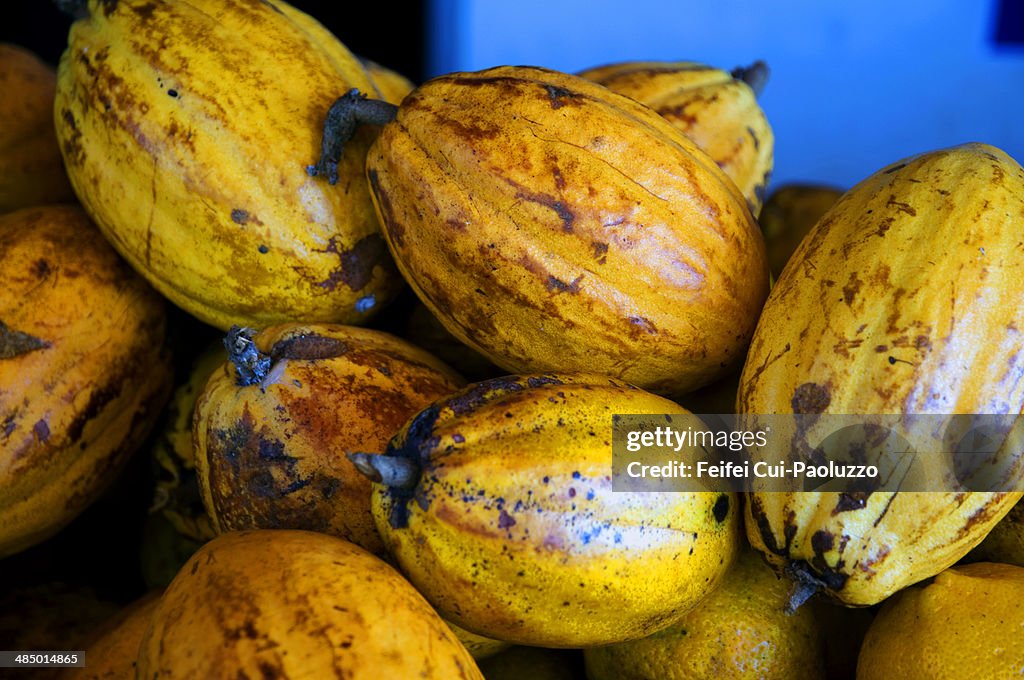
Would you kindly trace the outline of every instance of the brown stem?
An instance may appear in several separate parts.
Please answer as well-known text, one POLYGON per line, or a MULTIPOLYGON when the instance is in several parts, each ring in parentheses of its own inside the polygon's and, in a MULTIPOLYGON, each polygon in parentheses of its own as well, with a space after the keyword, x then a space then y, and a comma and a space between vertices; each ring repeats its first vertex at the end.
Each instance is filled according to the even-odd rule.
POLYGON ((353 137, 360 124, 383 125, 394 120, 398 109, 395 105, 381 100, 369 99, 356 89, 352 89, 333 103, 328 112, 323 131, 320 158, 316 164, 307 166, 307 173, 311 176, 326 176, 331 185, 337 184, 338 179, 337 165, 344 152, 344 147, 353 137))
POLYGON ((738 67, 733 70, 731 74, 734 78, 741 80, 747 83, 754 92, 755 96, 759 96, 764 88, 769 76, 769 69, 766 63, 762 60, 758 60, 749 66, 745 67, 738 67))
POLYGON ((256 346, 253 340, 255 333, 253 329, 240 327, 236 325, 231 327, 224 341, 224 345, 228 353, 229 359, 235 368, 237 377, 236 382, 237 386, 248 386, 260 383, 270 370, 271 364, 271 357, 261 352, 256 346))
POLYGON ((76 20, 85 18, 89 16, 87 0, 54 0, 54 3, 60 11, 76 20))
POLYGON ((359 472, 374 482, 395 489, 413 489, 419 481, 421 470, 418 464, 410 458, 377 454, 355 452, 347 454, 348 459, 353 463, 359 472))
POLYGON ((814 595, 825 588, 826 584, 811 571, 804 561, 788 563, 783 571, 791 579, 792 584, 787 603, 784 610, 787 615, 794 615, 797 609, 814 595))
POLYGON ((22 332, 11 329, 0 320, 0 359, 9 359, 40 349, 50 347, 49 343, 41 339, 22 332))

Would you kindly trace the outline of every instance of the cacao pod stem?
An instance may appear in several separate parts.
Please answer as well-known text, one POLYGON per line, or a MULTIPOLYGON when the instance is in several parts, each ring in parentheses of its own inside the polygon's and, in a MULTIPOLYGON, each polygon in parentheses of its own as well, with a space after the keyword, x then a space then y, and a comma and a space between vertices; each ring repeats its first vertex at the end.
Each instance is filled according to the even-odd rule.
POLYGON ((383 125, 394 120, 398 109, 396 105, 381 100, 369 99, 356 89, 352 89, 333 103, 328 112, 324 126, 320 158, 316 164, 307 166, 307 173, 311 176, 326 176, 330 184, 334 185, 338 180, 337 165, 344 151, 345 144, 352 138, 360 124, 383 125))
POLYGON ((419 465, 410 458, 380 454, 372 454, 356 452, 347 454, 348 459, 353 463, 359 472, 374 482, 385 485, 390 488, 407 490, 415 487, 419 479, 421 472, 419 465))
POLYGON ((745 67, 736 67, 731 73, 733 78, 743 81, 749 85, 756 96, 760 96, 768 79, 769 73, 769 69, 766 63, 762 60, 758 60, 749 66, 745 67))
POLYGON ((22 332, 11 329, 4 323, 0 320, 0 359, 9 359, 39 349, 45 348, 51 346, 46 342, 38 338, 22 332))
POLYGON ((800 606, 825 587, 824 583, 812 573, 804 562, 790 562, 784 569, 785 573, 792 581, 792 585, 784 612, 788 615, 793 615, 800 606))
POLYGON ((246 328, 235 325, 230 328, 224 341, 224 345, 228 353, 229 359, 235 368, 237 377, 235 382, 239 386, 248 386, 261 383, 271 369, 271 357, 258 349, 253 340, 255 333, 253 329, 246 328))

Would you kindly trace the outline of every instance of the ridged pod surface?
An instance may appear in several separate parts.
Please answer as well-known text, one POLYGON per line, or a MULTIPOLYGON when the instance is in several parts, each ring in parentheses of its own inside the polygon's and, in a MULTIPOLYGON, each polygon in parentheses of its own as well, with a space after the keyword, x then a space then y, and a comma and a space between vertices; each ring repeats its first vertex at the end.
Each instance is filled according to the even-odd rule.
MULTIPOLYGON (((1020 236, 1024 211, 1024 169, 1002 151, 983 144, 968 144, 913 156, 882 169, 843 195, 804 239, 769 296, 743 369, 738 400, 740 413, 925 414, 1019 414, 1024 406, 1024 247, 1020 236)), ((831 595, 849 605, 872 605, 910 584, 934 575, 963 557, 1019 499, 1022 493, 936 492, 753 493, 747 506, 747 533, 752 543, 778 567, 796 563, 820 580, 831 595)))
POLYGON ((381 236, 362 170, 372 131, 363 129, 350 144, 340 166, 341 181, 334 187, 308 176, 305 166, 316 157, 324 116, 332 100, 352 87, 375 93, 365 69, 347 49, 313 19, 279 1, 218 0, 204 3, 94 0, 88 4, 88 17, 74 22, 59 68, 54 118, 68 172, 79 199, 120 253, 170 300, 202 320, 224 330, 233 324, 261 327, 286 321, 361 323, 396 293, 401 284, 381 236))
POLYGON ((226 361, 212 373, 195 405, 193 433, 194 460, 202 500, 217 532, 246 529, 302 529, 338 535, 378 554, 384 551, 370 512, 371 484, 344 455, 348 452, 382 453, 392 435, 421 408, 462 386, 461 378, 435 357, 403 340, 377 330, 326 324, 283 324, 262 330, 252 341, 270 362, 261 381, 240 386, 237 366, 226 361))
POLYGON ((774 137, 772 129, 756 98, 757 92, 739 76, 742 68, 736 74, 701 63, 686 61, 631 61, 606 65, 585 70, 578 75, 599 83, 618 93, 628 96, 654 109, 710 155, 741 190, 755 216, 759 214, 774 163, 774 137))
POLYGON ((52 114, 56 82, 54 69, 29 50, 14 44, 0 43, 0 89, 4 94, 0 101, 0 213, 9 212, 26 206, 66 202, 75 198, 65 172, 55 133, 52 114))
POLYGON ((343 678, 347 680, 376 680, 380 678, 418 678, 424 680, 483 680, 474 660, 421 595, 392 567, 364 550, 341 539, 319 533, 289 530, 234 532, 217 537, 202 547, 179 572, 160 601, 140 647, 137 678, 343 678))
POLYGON ((714 588, 733 561, 739 546, 739 511, 734 494, 612 491, 612 415, 618 413, 685 413, 677 404, 612 379, 586 374, 539 374, 498 378, 477 383, 424 409, 393 438, 384 457, 409 461, 420 471, 413 487, 375 485, 372 511, 387 549, 409 578, 445 618, 477 634, 522 644, 555 647, 576 647, 610 643, 643 636, 670 624, 714 588))
POLYGON ((426 82, 403 100, 395 121, 384 126, 367 157, 367 172, 386 237, 401 271, 422 300, 452 334, 510 372, 584 371, 609 375, 660 393, 684 392, 710 382, 740 362, 767 291, 768 279, 762 237, 736 186, 706 154, 653 110, 583 78, 534 67, 500 67, 479 72, 450 74, 426 82))
POLYGON ((156 420, 171 390, 170 357, 164 345, 165 311, 163 299, 122 261, 78 206, 24 208, 0 217, 0 388, 0 557, 18 552, 54 534, 76 516, 112 482, 124 461, 139 447, 156 420))

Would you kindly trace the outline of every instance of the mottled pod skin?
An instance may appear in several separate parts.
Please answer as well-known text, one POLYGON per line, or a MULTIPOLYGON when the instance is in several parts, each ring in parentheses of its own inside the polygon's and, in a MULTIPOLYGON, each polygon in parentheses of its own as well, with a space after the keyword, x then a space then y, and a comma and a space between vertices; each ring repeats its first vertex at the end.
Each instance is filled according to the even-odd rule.
POLYGON ((262 327, 287 321, 362 323, 397 292, 401 284, 379 230, 363 172, 364 156, 373 132, 367 127, 352 140, 340 165, 341 180, 334 187, 308 176, 305 165, 316 154, 325 113, 335 97, 351 88, 376 92, 361 63, 321 25, 279 0, 216 0, 207 2, 89 1, 87 17, 74 23, 59 68, 54 118, 69 176, 82 203, 120 253, 171 301, 206 322, 225 330, 234 324, 262 327))
POLYGON ((112 482, 121 466, 146 438, 170 393, 172 380, 169 354, 165 347, 165 309, 163 299, 115 253, 79 206, 25 208, 0 217, 0 387, 0 556, 16 553, 52 535, 81 512, 112 482))
MULTIPOLYGON (((1019 414, 1024 406, 1024 275, 1021 227, 1024 220, 1024 169, 1002 151, 983 144, 969 144, 917 155, 883 168, 846 193, 820 220, 793 255, 767 301, 742 374, 737 404, 741 413, 928 414, 1019 414)), ((751 543, 779 568, 794 564, 817 579, 829 594, 847 605, 873 605, 906 586, 936 574, 966 555, 1019 499, 1022 493, 935 493, 753 493, 747 506, 747 533, 751 543)), ((1019 472, 1019 451, 1011 450, 1007 470, 1019 472)))
POLYGON ((314 530, 343 537, 375 553, 384 552, 370 513, 371 482, 358 472, 344 455, 349 452, 382 453, 390 439, 412 415, 431 402, 458 389, 463 381, 449 367, 419 348, 381 331, 327 324, 283 324, 262 330, 253 340, 273 361, 265 378, 257 384, 239 386, 236 366, 227 362, 214 372, 198 399, 194 414, 193 439, 196 471, 203 502, 217 532, 253 528, 314 530))
POLYGON ((774 162, 774 137, 772 129, 756 98, 758 92, 740 77, 742 68, 733 73, 697 62, 681 61, 633 61, 606 65, 581 71, 579 75, 599 83, 618 93, 628 96, 654 109, 711 156, 742 191, 754 216, 760 213, 774 162))
POLYGON ((613 379, 583 374, 541 374, 498 378, 477 383, 424 409, 392 440, 385 455, 411 461, 421 470, 414 487, 406 489, 375 485, 373 513, 388 550, 412 582, 446 619, 481 635, 522 644, 552 647, 576 647, 604 644, 640 637, 670 624, 714 588, 733 561, 739 546, 739 509, 734 495, 712 493, 612 492, 612 415, 618 413, 684 413, 679 405, 613 379))
POLYGON ((0 213, 9 212, 22 207, 73 201, 74 195, 63 167, 63 162, 55 134, 52 115, 56 80, 54 69, 24 47, 0 42, 0 92, 4 93, 0 101, 0 213))
POLYGON ((422 596, 389 565, 359 547, 335 537, 312 532, 285 530, 234 532, 217 537, 202 547, 179 572, 159 603, 141 645, 137 678, 334 678, 349 680, 376 680, 380 678, 418 678, 424 680, 483 680, 474 660, 422 596))
POLYGON ((394 122, 385 125, 367 156, 367 173, 388 243, 400 269, 417 294, 452 334, 506 370, 519 373, 553 370, 593 372, 616 377, 660 393, 683 392, 709 382, 740 362, 767 292, 768 276, 761 235, 736 186, 706 154, 653 110, 583 78, 534 67, 500 67, 479 72, 450 74, 426 82, 403 100, 394 122))

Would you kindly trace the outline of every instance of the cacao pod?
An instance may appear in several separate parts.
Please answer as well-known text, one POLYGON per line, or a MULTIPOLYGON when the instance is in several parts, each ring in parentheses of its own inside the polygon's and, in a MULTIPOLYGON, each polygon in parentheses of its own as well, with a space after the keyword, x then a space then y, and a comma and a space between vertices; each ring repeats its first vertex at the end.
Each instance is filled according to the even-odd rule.
POLYGON ((612 415, 618 413, 686 413, 679 405, 616 380, 587 374, 541 374, 497 378, 476 383, 419 411, 391 441, 385 454, 356 461, 378 479, 372 501, 376 525, 389 551, 406 575, 445 618, 472 632, 513 643, 551 647, 576 647, 605 644, 643 636, 668 625, 715 588, 739 551, 739 510, 733 493, 614 492, 612 482, 612 415))
POLYGON ((203 502, 217 532, 254 528, 315 530, 345 538, 373 552, 384 552, 370 513, 371 484, 344 455, 348 452, 382 452, 391 436, 420 408, 460 387, 463 381, 452 370, 419 348, 381 331, 325 324, 281 324, 252 335, 230 334, 232 346, 232 362, 224 362, 210 377, 195 406, 193 431, 194 461, 203 502), (258 375, 245 374, 245 350, 260 354, 264 364, 258 375))
POLYGON ((583 371, 608 375, 662 393, 684 392, 710 382, 740 364, 769 284, 762 237, 738 189, 707 154, 651 109, 586 79, 534 67, 499 67, 480 72, 443 75, 420 86, 404 99, 394 121, 384 126, 367 156, 367 173, 388 243, 403 275, 428 308, 454 336, 509 372, 583 371))
MULTIPOLYGON (((1024 168, 994 146, 973 143, 913 156, 881 169, 844 194, 805 237, 773 289, 763 311, 741 377, 737 406, 743 414, 1020 414, 1024 405, 1024 337, 1024 282, 1019 217, 1024 214, 1024 168)), ((1018 491, 993 492, 947 491, 752 493, 747 504, 747 534, 752 544, 780 569, 796 570, 846 605, 872 605, 906 586, 941 572, 972 550, 1023 494, 1018 491)), ((1020 451, 1008 446, 1001 454, 1020 489, 1020 451)))
POLYGON ((337 92, 354 86, 374 93, 373 84, 357 59, 320 24, 281 1, 213 0, 202 3, 91 0, 87 17, 74 22, 59 67, 54 121, 71 181, 82 203, 120 253, 166 297, 201 320, 225 330, 233 324, 261 327, 286 321, 363 323, 398 291, 401 284, 382 240, 362 170, 372 130, 358 132, 340 166, 344 182, 330 188, 308 176, 303 160, 316 152, 325 111, 337 92))
POLYGON ((0 556, 17 552, 52 535, 97 498, 150 431, 170 393, 172 378, 169 353, 165 347, 165 302, 117 255, 79 207, 70 205, 27 208, 0 216, 0 364, 0 556))

